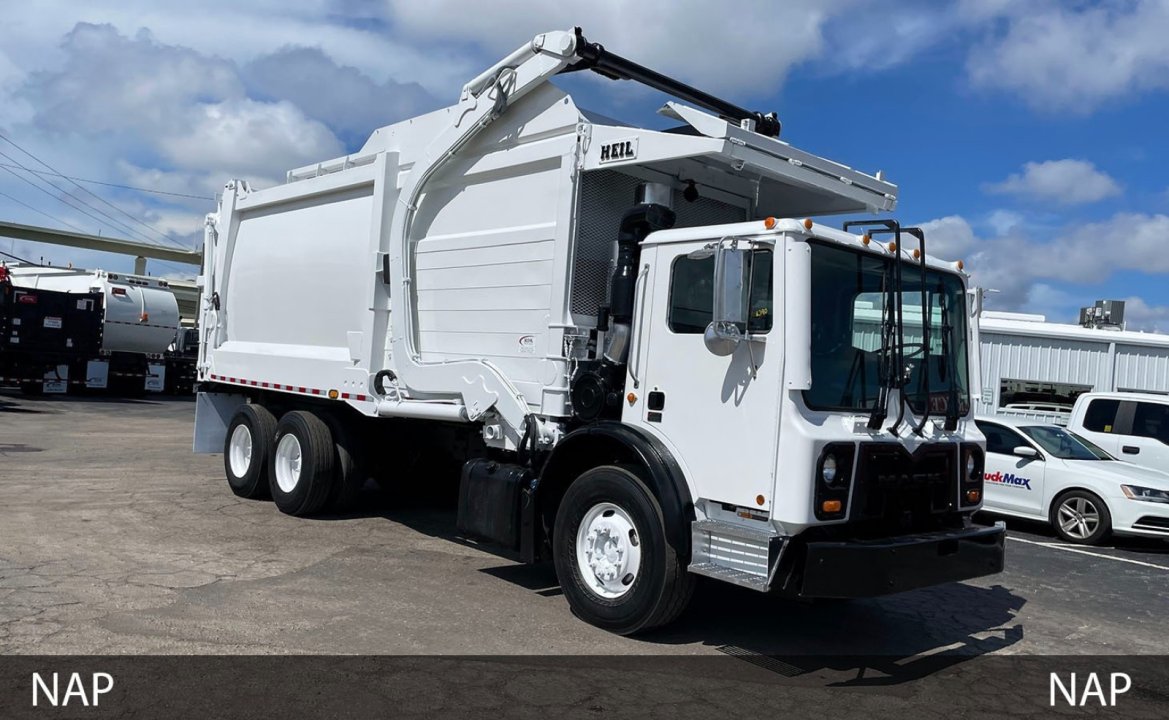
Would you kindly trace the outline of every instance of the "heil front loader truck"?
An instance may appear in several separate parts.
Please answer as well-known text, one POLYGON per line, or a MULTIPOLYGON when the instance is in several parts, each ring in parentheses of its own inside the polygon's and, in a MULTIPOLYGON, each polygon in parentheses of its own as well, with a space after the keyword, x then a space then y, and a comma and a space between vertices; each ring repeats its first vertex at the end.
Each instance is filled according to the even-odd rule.
POLYGON ((896 186, 780 142, 776 117, 744 110, 589 44, 578 31, 543 33, 467 84, 454 106, 376 130, 359 153, 288 172, 287 183, 262 191, 233 180, 206 225, 195 451, 222 452, 231 490, 244 497, 271 496, 283 512, 309 516, 350 500, 371 473, 389 483, 444 483, 433 461, 420 473, 414 457, 445 458, 459 484, 458 529, 464 536, 498 544, 528 562, 551 560, 573 612, 590 623, 625 635, 667 623, 684 610, 697 574, 794 597, 859 598, 992 574, 1002 569, 1004 530, 968 523, 982 499, 983 440, 972 423, 966 278, 960 264, 927 257, 921 232, 879 219, 849 233, 796 217, 892 210, 896 186), (665 132, 621 125, 583 112, 550 78, 582 69, 642 82, 680 99, 662 110, 681 125, 665 132), (853 325, 876 308, 881 322, 853 325))

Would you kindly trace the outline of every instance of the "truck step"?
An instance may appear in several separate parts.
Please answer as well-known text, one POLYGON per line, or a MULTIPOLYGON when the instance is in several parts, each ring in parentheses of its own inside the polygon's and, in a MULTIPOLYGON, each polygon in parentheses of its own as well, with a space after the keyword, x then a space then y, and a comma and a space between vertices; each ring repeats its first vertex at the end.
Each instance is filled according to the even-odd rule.
POLYGON ((724 521, 707 519, 692 522, 692 558, 688 570, 693 573, 717 579, 759 591, 768 591, 770 582, 770 571, 777 557, 780 536, 768 526, 755 528, 724 521))

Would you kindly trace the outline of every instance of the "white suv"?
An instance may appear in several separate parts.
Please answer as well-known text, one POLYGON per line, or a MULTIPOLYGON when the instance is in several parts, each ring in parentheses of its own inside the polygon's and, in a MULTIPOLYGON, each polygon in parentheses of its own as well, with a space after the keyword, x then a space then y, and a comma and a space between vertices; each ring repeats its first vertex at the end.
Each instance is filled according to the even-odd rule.
POLYGON ((1158 470, 1169 471, 1169 396, 1143 393, 1111 392, 1107 393, 1086 393, 1077 398, 1067 425, 1068 429, 1088 439, 1119 459, 1158 470))

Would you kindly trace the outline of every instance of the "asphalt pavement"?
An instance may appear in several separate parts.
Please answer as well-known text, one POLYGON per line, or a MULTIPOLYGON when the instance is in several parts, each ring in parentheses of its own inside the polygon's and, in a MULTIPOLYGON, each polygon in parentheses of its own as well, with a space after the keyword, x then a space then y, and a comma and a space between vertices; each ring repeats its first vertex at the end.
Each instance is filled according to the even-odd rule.
POLYGON ((671 627, 637 638, 614 637, 572 617, 550 565, 526 566, 455 537, 453 508, 424 501, 394 501, 368 488, 360 513, 315 519, 284 516, 269 502, 241 500, 229 493, 220 456, 191 454, 194 402, 174 399, 113 400, 27 397, 2 390, 0 401, 0 654, 148 653, 509 654, 873 654, 914 657, 940 652, 1028 654, 1169 654, 1164 617, 1169 586, 1169 542, 1117 539, 1101 549, 1067 546, 1039 524, 1010 521, 1006 572, 996 576, 872 600, 823 604, 780 600, 735 587, 703 582, 687 614, 671 627))

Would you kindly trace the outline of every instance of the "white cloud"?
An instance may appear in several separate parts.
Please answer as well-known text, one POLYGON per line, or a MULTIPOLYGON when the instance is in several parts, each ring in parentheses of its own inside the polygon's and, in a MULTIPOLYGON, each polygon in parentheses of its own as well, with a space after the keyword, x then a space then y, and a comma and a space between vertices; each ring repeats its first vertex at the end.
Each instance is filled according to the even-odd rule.
POLYGON ((1162 332, 1169 330, 1169 305, 1151 305, 1142 298, 1135 296, 1130 296, 1125 299, 1125 322, 1128 329, 1162 332))
MULTIPOLYGON (((1005 233, 979 237, 969 222, 957 215, 922 223, 934 255, 949 258, 964 257, 974 285, 999 291, 988 298, 989 308, 1044 313, 1055 319, 1073 321, 1072 312, 1096 298, 1077 297, 1060 288, 1060 283, 1092 285, 1104 282, 1120 271, 1160 274, 1169 274, 1169 253, 1164 252, 1165 238, 1169 236, 1169 216, 1161 214, 1118 213, 1103 222, 1074 225, 1053 233, 1036 236, 1035 229, 1019 223, 1005 233)), ((1139 307, 1132 319, 1134 328, 1146 327, 1139 307)))
POLYGON ((1025 217, 1019 213, 1002 209, 996 209, 989 214, 986 220, 987 225, 998 235, 1005 235, 1021 225, 1025 222, 1025 217))
POLYGON ((854 0, 789 0, 781 4, 765 0, 745 0, 732 6, 700 0, 644 0, 634 3, 617 0, 569 0, 535 3, 518 0, 496 0, 485 13, 483 3, 466 0, 388 0, 393 26, 404 35, 444 43, 452 41, 470 42, 485 49, 492 56, 501 56, 541 32, 582 26, 586 38, 637 62, 720 93, 767 95, 777 89, 791 67, 823 53, 825 24, 858 3, 854 0))
POLYGON ((1086 113, 1111 100, 1126 96, 1135 91, 1169 88, 1169 43, 1165 43, 1165 32, 1169 24, 1169 4, 1163 0, 1112 1, 1096 4, 1062 2, 1058 0, 996 0, 990 3, 967 1, 959 7, 970 21, 987 29, 985 39, 970 51, 967 65, 970 78, 976 86, 1008 90, 1035 108, 1086 113))
POLYGON ((1066 205, 1090 203, 1120 194, 1121 190, 1119 183, 1106 173, 1097 169, 1091 162, 1073 159, 1063 159, 1043 162, 1029 162, 1025 164, 1021 173, 1012 174, 1001 182, 988 185, 984 188, 991 193, 1016 195, 1038 200, 1051 201, 1066 205))
POLYGON ((951 259, 957 259, 964 256, 977 246, 978 240, 971 225, 961 216, 953 215, 923 223, 920 226, 926 234, 927 242, 927 253, 933 256, 951 259))
POLYGON ((353 67, 338 65, 319 48, 286 47, 256 59, 243 67, 242 74, 253 94, 265 99, 290 101, 310 117, 325 124, 352 144, 361 144, 374 129, 437 107, 441 104, 416 83, 390 80, 380 83, 353 67))

